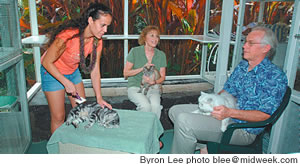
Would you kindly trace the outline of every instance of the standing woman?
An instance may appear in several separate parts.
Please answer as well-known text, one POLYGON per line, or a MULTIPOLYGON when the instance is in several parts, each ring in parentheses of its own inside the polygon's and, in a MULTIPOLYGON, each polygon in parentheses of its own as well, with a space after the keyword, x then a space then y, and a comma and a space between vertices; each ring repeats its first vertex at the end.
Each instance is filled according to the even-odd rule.
POLYGON ((148 112, 152 112, 156 114, 160 118, 162 107, 160 99, 161 95, 159 91, 159 86, 154 84, 161 84, 165 80, 166 68, 167 64, 166 61, 166 57, 165 53, 157 49, 156 46, 158 45, 160 38, 160 34, 159 30, 157 26, 146 26, 142 31, 139 38, 139 42, 140 46, 131 49, 128 56, 123 72, 124 77, 128 77, 128 96, 129 100, 133 102, 137 106, 137 110, 148 112), (153 65, 154 65, 156 69, 160 72, 161 77, 156 80, 152 80, 145 76, 143 76, 143 67, 153 65), (150 88, 147 94, 139 93, 141 82, 143 78, 147 82, 154 85, 154 89, 150 88))
POLYGON ((51 134, 60 126, 64 123, 65 117, 65 94, 66 92, 73 108, 76 106, 75 97, 78 93, 78 95, 85 98, 85 93, 81 75, 79 71, 79 63, 82 71, 90 73, 93 87, 97 99, 97 103, 104 107, 112 108, 110 104, 103 100, 101 93, 100 56, 101 58, 102 44, 102 37, 107 31, 108 26, 112 23, 112 13, 110 9, 102 4, 96 3, 92 3, 79 19, 71 20, 59 26, 51 35, 48 43, 49 47, 42 57, 41 61, 42 65, 41 67, 42 89, 47 99, 49 105, 51 116, 51 134), (90 62, 86 62, 88 57, 90 62))

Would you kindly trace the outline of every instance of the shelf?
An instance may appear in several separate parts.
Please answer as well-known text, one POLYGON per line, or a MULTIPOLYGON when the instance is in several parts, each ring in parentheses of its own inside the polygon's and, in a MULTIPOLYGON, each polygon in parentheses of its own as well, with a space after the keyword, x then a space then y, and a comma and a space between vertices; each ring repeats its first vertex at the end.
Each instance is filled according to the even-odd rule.
MULTIPOLYGON (((201 43, 215 43, 219 42, 219 39, 217 38, 212 37, 208 36, 200 35, 160 35, 160 39, 163 40, 192 40, 197 41, 201 43)), ((105 35, 104 34, 103 39, 110 40, 123 40, 138 39, 139 37, 139 35, 105 35)))
POLYGON ((217 43, 219 42, 219 38, 209 37, 211 36, 197 35, 193 35, 195 36, 190 36, 192 40, 197 41, 201 43, 217 43))
POLYGON ((3 112, 10 112, 14 109, 17 104, 18 100, 17 97, 13 96, 0 96, 0 115, 3 112))
MULTIPOLYGON (((22 58, 22 55, 18 53, 17 55, 11 58, 5 58, 5 60, 1 58, 0 59, 0 71, 2 71, 13 65, 17 64, 22 58)), ((19 52, 19 50, 14 51, 17 52, 19 52)))
MULTIPOLYGON (((201 35, 160 35, 160 39, 163 40, 193 40, 198 42, 207 44, 208 43, 215 43, 219 42, 219 39, 214 37, 207 36, 201 35)), ((41 35, 37 36, 32 36, 22 39, 22 44, 36 44, 41 45, 46 43, 47 39, 48 38, 44 35, 41 35)), ((103 35, 103 39, 108 40, 123 40, 138 39, 140 35, 103 35)))
POLYGON ((36 44, 41 45, 46 43, 47 41, 47 37, 44 35, 41 35, 37 36, 33 36, 27 37, 23 39, 22 40, 22 44, 36 44))
POLYGON ((128 36, 124 35, 103 35, 102 39, 103 38, 105 40, 121 40, 134 39, 138 39, 139 37, 139 35, 126 35, 128 36))
POLYGON ((0 47, 0 63, 3 63, 1 62, 9 60, 9 58, 13 58, 12 57, 17 55, 21 53, 21 49, 20 49, 16 47, 0 47))

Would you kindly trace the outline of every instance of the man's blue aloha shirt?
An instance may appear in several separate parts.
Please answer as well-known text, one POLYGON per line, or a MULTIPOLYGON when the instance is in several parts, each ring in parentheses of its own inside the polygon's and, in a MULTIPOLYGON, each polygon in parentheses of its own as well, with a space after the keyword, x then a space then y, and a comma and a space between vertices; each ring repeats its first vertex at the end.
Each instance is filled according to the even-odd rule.
MULTIPOLYGON (((264 60, 250 71, 248 73, 248 68, 249 64, 246 60, 242 60, 239 64, 235 69, 229 78, 226 82, 223 89, 237 98, 237 103, 238 109, 245 110, 257 110, 261 111, 270 115, 273 114, 280 104, 285 93, 287 85, 287 78, 284 72, 270 61, 267 57, 264 60)), ((262 132, 264 128, 245 128, 246 131, 253 134, 258 134, 262 132)), ((236 119, 232 119, 233 121, 238 123, 242 123, 247 122, 240 120, 236 119)))

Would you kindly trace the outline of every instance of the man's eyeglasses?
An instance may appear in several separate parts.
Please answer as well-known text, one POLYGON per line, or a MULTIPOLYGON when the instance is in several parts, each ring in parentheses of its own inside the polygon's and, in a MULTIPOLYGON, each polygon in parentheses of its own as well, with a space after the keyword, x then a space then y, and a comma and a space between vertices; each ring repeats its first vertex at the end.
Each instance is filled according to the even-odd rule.
POLYGON ((251 47, 256 44, 259 44, 264 45, 266 43, 260 43, 248 41, 247 41, 243 44, 247 45, 246 44, 250 46, 251 47))

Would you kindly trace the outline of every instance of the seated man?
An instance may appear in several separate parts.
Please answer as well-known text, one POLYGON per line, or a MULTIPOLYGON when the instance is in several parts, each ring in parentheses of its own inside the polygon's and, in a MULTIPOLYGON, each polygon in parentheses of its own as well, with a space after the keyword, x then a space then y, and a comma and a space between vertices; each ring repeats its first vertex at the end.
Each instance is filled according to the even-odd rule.
MULTIPOLYGON (((174 124, 174 135, 171 153, 181 154, 182 153, 194 153, 196 148, 197 140, 202 141, 207 141, 220 142, 222 135, 222 131, 220 130, 221 120, 229 117, 233 123, 252 122, 267 120, 280 104, 285 93, 287 85, 287 78, 284 72, 276 66, 267 58, 274 54, 276 49, 277 41, 276 37, 270 29, 262 27, 256 27, 248 35, 245 43, 243 47, 244 49, 243 59, 235 69, 225 84, 223 90, 219 92, 227 91, 237 99, 237 103, 238 109, 227 108, 226 106, 216 106, 210 116, 192 113, 193 111, 197 110, 198 106, 197 104, 190 104, 176 105, 170 108, 169 115, 174 124)), ((246 145, 250 144, 254 141, 256 136, 262 132, 263 128, 249 128, 245 129, 235 130, 230 143, 238 145, 246 145)), ((201 145, 201 152, 206 149, 206 145, 201 145)))

